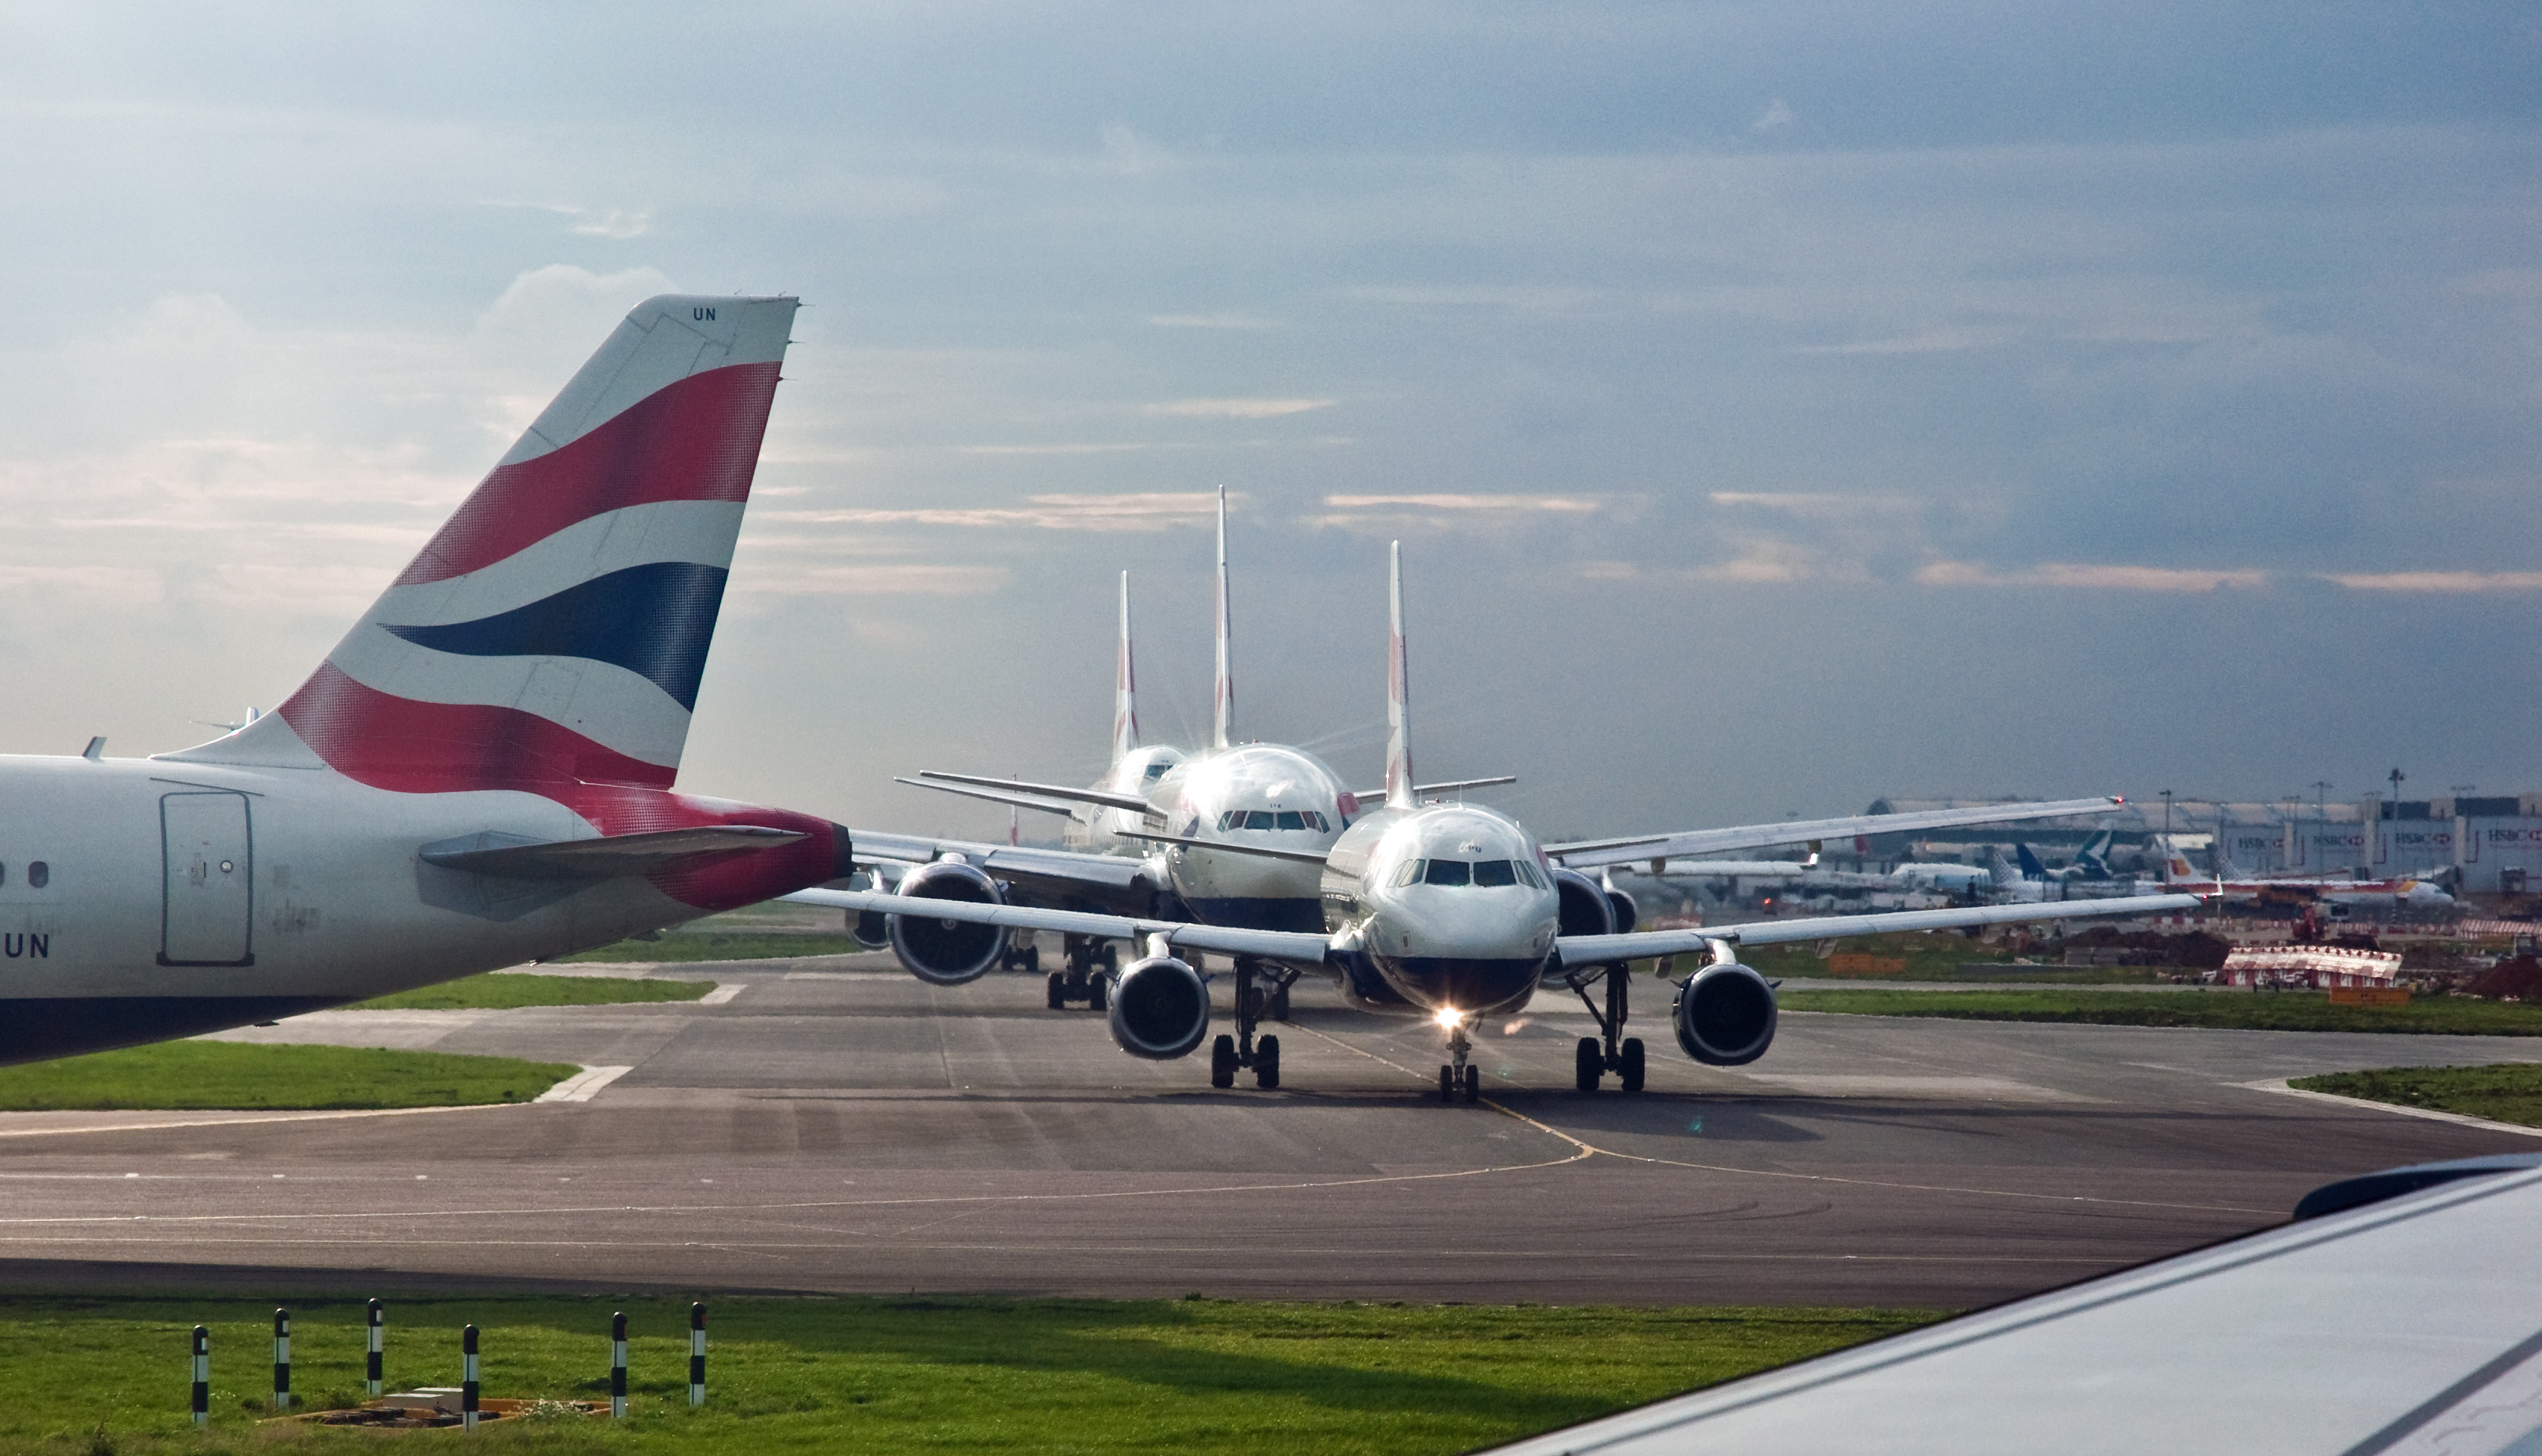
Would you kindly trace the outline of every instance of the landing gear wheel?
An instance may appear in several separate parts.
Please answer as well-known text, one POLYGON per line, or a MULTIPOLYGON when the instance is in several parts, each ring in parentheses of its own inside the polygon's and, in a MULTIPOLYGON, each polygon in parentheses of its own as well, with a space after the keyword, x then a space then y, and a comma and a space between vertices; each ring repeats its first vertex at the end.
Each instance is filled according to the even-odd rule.
POLYGON ((1100 959, 1104 971, 1108 974, 1117 974, 1119 967, 1118 946, 1108 940, 1103 946, 1100 953, 1100 959))
POLYGON ((1439 1096, 1443 1104, 1453 1102, 1456 1094, 1457 1078, 1455 1069, 1450 1065, 1442 1064, 1439 1071, 1439 1096))
POLYGON ((1022 959, 1023 972, 1028 976, 1039 974, 1038 946, 1027 947, 1022 959))
POLYGON ((1277 1090, 1280 1079, 1280 1045, 1277 1036, 1264 1036, 1257 1044, 1253 1068, 1258 1087, 1267 1090, 1277 1090))
POLYGON ((1284 1022, 1290 1021, 1290 986, 1284 983, 1271 997, 1265 1012, 1266 1019, 1284 1022))
POLYGON ((1598 1090, 1604 1070, 1603 1051, 1597 1038, 1583 1037, 1577 1043, 1575 1056, 1575 1077, 1577 1090, 1583 1093, 1594 1093, 1598 1090))
POLYGON ((1088 977, 1086 993, 1089 1009, 1097 1012, 1105 1012, 1108 1008, 1108 978, 1099 975, 1088 977))
POLYGON ((1639 1039, 1626 1039, 1621 1046, 1620 1086, 1625 1093, 1640 1093, 1645 1083, 1645 1055, 1643 1042, 1639 1039))
POLYGON ((1066 979, 1063 973, 1053 972, 1047 977, 1047 1008, 1053 1010, 1064 1010, 1068 1003, 1066 979))
POLYGON ((1215 1039, 1212 1047, 1211 1069, 1211 1085, 1216 1088, 1232 1088, 1237 1068, 1237 1058, 1234 1037, 1223 1034, 1215 1039))
POLYGON ((1479 1067, 1469 1064, 1463 1070, 1462 1085, 1463 1101, 1468 1104, 1477 1103, 1479 1096, 1479 1067))

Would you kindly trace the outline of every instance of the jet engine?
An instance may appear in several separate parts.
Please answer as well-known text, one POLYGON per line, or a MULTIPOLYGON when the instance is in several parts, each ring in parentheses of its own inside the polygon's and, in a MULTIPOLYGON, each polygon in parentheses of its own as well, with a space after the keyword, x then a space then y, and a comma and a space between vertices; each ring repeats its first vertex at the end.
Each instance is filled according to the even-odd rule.
POLYGON ((1173 1059, 1194 1052, 1207 1035, 1211 1009, 1206 982, 1192 966, 1171 956, 1152 956, 1136 962, 1120 973, 1109 996, 1109 1028, 1117 1044, 1130 1055, 1149 1059, 1173 1059))
POLYGON ((1597 881, 1575 870, 1555 868, 1552 873, 1558 897, 1558 933, 1564 936, 1616 933, 1616 908, 1597 881))
POLYGON ((1624 892, 1607 887, 1602 887, 1602 893, 1608 903, 1613 926, 1613 933, 1631 933, 1636 927, 1638 920, 1638 908, 1633 898, 1624 892))
MULTIPOLYGON (((888 916, 888 941, 900 961, 915 977, 936 985, 961 985, 979 978, 999 964, 1008 934, 1003 927, 960 921, 951 921, 900 913, 888 916)), ((955 859, 927 864, 904 877, 897 890, 904 896, 1003 906, 1005 902, 999 886, 980 869, 955 859)))
POLYGON ((1757 972, 1733 960, 1712 963, 1692 977, 1680 991, 1673 1017, 1679 1046, 1693 1059, 1710 1065, 1735 1066, 1754 1061, 1764 1054, 1773 1039, 1778 1016, 1773 989, 1757 972))

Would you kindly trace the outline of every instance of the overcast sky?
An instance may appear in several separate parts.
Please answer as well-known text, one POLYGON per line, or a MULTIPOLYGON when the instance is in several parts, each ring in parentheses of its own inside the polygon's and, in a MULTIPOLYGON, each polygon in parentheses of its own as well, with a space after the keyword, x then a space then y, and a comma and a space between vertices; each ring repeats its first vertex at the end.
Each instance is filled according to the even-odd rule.
POLYGON ((1233 491, 1240 733, 1308 745, 1373 783, 1382 740, 1384 542, 1407 543, 1417 760, 1425 777, 1521 773, 1504 803, 1549 834, 1604 833, 1856 811, 1874 795, 2364 792, 2397 764, 2415 791, 2542 789, 2542 20, 2519 5, 1251 5, 487 6, 16 6, 0 24, 0 255, 16 301, 0 333, 0 751, 153 753, 285 696, 630 305, 653 291, 793 292, 804 300, 681 783, 885 830, 1003 833, 1003 814, 889 783, 922 766, 1085 780, 1104 762, 1115 573, 1134 571, 1149 736, 1187 743, 1207 726, 1209 491, 1233 491))

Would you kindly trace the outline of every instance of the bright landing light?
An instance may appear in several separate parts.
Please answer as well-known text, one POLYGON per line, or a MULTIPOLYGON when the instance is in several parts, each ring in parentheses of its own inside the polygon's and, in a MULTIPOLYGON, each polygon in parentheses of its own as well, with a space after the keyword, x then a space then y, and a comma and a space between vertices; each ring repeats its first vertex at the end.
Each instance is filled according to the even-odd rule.
POLYGON ((1443 1029, 1455 1030, 1464 1021, 1464 1013, 1454 1008, 1444 1008, 1435 1013, 1435 1020, 1443 1029))

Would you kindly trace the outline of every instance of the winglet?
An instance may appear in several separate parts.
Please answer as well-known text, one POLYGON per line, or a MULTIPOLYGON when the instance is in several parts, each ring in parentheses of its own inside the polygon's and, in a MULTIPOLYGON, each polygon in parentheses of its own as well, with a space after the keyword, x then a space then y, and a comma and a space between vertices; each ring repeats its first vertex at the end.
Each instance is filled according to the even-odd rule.
POLYGON ((1227 538, 1227 514, 1226 487, 1218 486, 1215 638, 1216 660, 1213 742, 1216 748, 1228 748, 1232 741, 1234 694, 1232 682, 1231 614, 1227 538))
POLYGON ((1112 759, 1116 764, 1141 746, 1135 707, 1135 677, 1131 627, 1130 573, 1125 570, 1120 575, 1118 617, 1118 644, 1116 674, 1116 703, 1112 739, 1112 759))
POLYGON ((1389 545, 1389 619, 1387 711, 1388 737, 1385 765, 1385 794, 1388 807, 1409 809, 1417 806, 1409 743, 1407 670, 1400 562, 1400 541, 1389 545))

